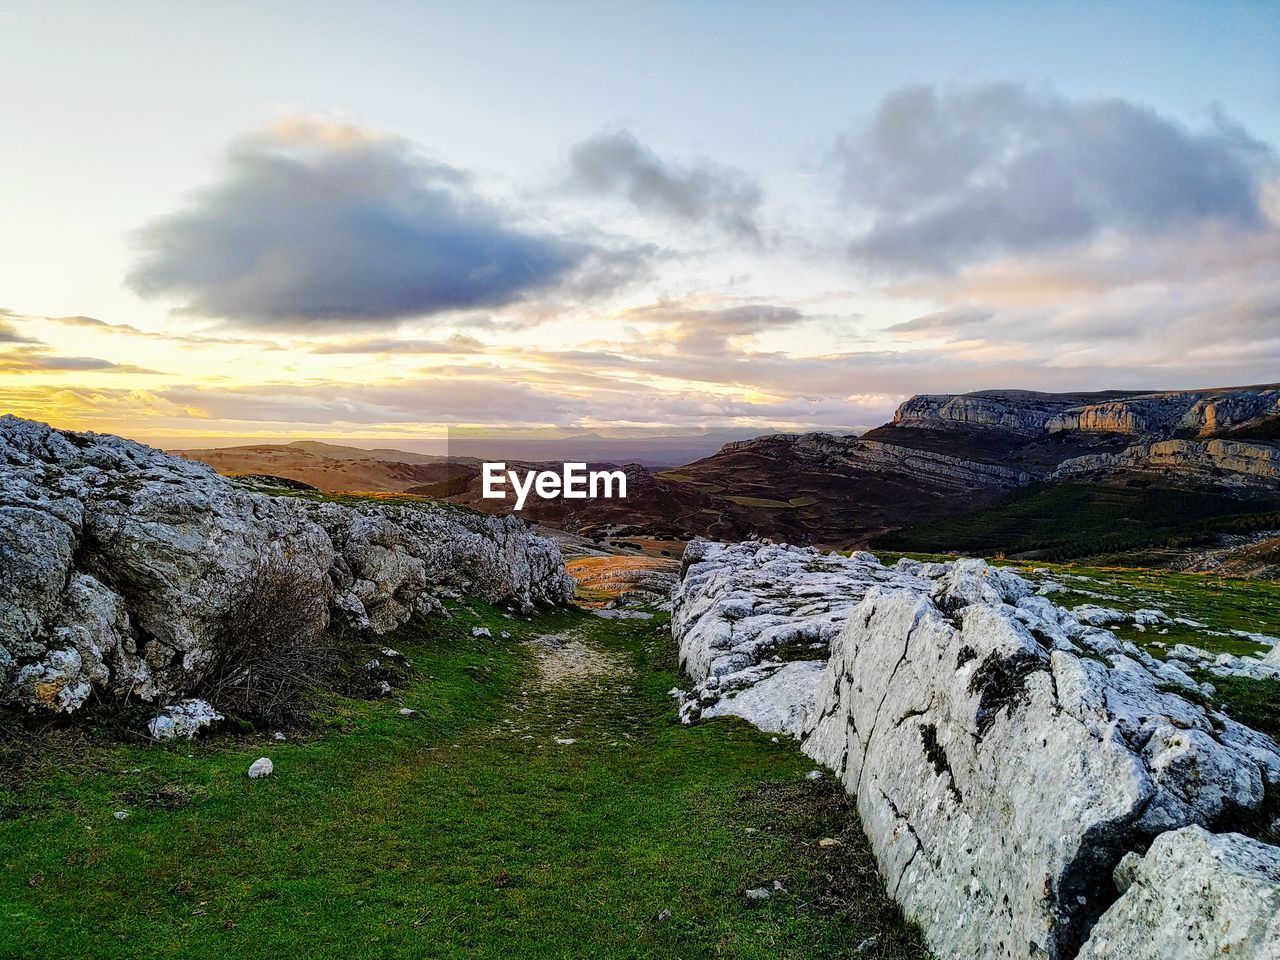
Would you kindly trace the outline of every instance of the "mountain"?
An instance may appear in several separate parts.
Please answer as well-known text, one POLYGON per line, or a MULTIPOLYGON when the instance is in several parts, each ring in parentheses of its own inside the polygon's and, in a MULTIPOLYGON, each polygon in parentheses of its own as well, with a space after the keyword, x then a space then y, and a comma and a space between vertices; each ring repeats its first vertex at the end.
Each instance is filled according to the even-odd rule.
POLYGON ((279 477, 307 484, 323 491, 376 491, 399 492, 418 485, 441 483, 478 469, 478 461, 460 463, 441 457, 390 449, 364 449, 310 441, 297 441, 289 444, 264 444, 206 449, 172 450, 173 455, 206 463, 225 475, 279 477))
MULTIPOLYGON (((1182 538, 1197 542, 1224 530, 1245 533, 1280 521, 1280 408, 1280 386, 1264 385, 1186 391, 1062 393, 1004 390, 911 397, 899 407, 892 421, 856 437, 817 433, 768 435, 726 442, 715 452, 668 470, 626 460, 599 460, 592 467, 625 469, 629 488, 626 500, 529 500, 522 515, 527 520, 587 537, 764 539, 837 548, 876 544, 889 549, 999 551, 1060 556, 1161 544, 1182 538)), ((507 513, 510 504, 481 497, 480 459, 301 443, 182 452, 224 472, 283 476, 327 490, 384 490, 444 499, 488 513, 507 513)), ((511 467, 541 468, 560 461, 519 460, 506 454, 511 467)))

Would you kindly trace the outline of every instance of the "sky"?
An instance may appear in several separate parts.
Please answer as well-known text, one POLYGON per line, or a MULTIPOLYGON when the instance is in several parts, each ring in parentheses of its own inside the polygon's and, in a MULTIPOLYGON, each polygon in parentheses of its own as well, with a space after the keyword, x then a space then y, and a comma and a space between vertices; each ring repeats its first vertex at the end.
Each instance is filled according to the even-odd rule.
POLYGON ((0 411, 170 446, 303 437, 384 444, 441 433, 639 435, 734 431, 854 430, 883 422, 907 395, 987 389, 1174 389, 1280 381, 1280 9, 1272 2, 961 3, 543 2, 103 4, 0 2, 0 411))

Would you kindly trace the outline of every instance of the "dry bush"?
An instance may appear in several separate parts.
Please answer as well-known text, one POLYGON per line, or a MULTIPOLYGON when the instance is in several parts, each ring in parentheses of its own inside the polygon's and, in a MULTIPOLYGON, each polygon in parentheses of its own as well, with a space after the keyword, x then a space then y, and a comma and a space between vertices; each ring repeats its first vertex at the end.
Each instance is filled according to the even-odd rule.
POLYGON ((214 640, 214 657, 199 686, 198 694, 222 711, 257 723, 278 724, 300 720, 308 694, 323 684, 333 665, 335 655, 326 637, 328 600, 313 583, 298 581, 279 561, 264 561, 219 625, 214 640))

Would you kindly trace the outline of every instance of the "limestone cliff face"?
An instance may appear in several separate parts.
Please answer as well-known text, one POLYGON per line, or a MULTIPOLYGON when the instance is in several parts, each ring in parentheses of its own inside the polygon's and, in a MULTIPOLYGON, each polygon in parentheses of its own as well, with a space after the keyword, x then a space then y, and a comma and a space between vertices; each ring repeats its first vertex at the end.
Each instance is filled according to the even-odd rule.
POLYGON ((1051 420, 1071 406, 1073 401, 1049 394, 1040 394, 1027 391, 984 391, 976 393, 956 395, 916 395, 902 403, 894 414, 893 423, 898 426, 917 426, 944 427, 959 425, 1002 429, 1028 435, 1042 434, 1051 420))
POLYGON ((327 622, 329 613, 358 628, 379 634, 402 624, 414 611, 434 608, 433 590, 457 590, 529 611, 537 603, 568 603, 574 591, 554 542, 532 535, 521 521, 435 507, 345 506, 263 495, 220 476, 209 467, 113 436, 59 431, 40 423, 0 416, 0 703, 57 712, 75 711, 93 695, 164 702, 189 692, 215 656, 223 623, 263 571, 322 597, 309 614, 327 622))
POLYGON ((1280 482, 1280 449, 1264 445, 1222 440, 1205 441, 1167 440, 1146 444, 1136 444, 1118 453, 1085 456, 1065 461, 1047 479, 1054 480, 1094 476, 1122 470, 1153 471, 1168 474, 1188 476, 1195 475, 1210 481, 1234 485, 1280 482))
POLYGON ((1262 417, 1280 414, 1280 388, 1272 386, 1229 388, 1196 391, 1097 395, 1036 393, 1027 391, 987 391, 956 395, 917 395, 899 406, 893 421, 896 426, 920 426, 947 429, 958 425, 1001 429, 1029 435, 1070 431, 1117 433, 1167 438, 1175 434, 1206 436, 1262 417))
POLYGON ((1082 406, 1065 412, 1051 419, 1047 425, 1048 432, 1071 430, 1124 433, 1139 435, 1166 435, 1181 433, 1205 436, 1266 416, 1280 413, 1280 391, 1274 388, 1244 389, 1227 391, 1161 394, 1082 406))

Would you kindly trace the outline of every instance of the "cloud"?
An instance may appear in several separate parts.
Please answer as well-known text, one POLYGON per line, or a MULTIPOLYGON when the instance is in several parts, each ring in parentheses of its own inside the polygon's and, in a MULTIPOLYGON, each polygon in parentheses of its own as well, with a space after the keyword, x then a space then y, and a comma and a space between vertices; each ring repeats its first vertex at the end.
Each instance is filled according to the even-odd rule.
POLYGON ((409 142, 345 125, 299 120, 244 137, 232 146, 223 179, 196 195, 186 208, 151 222, 138 233, 143 253, 127 280, 141 296, 179 298, 189 313, 265 327, 313 327, 355 322, 374 323, 453 310, 504 305, 569 279, 598 252, 586 243, 548 236, 523 227, 516 212, 482 199, 464 172, 422 157, 409 142))
POLYGON ((369 338, 321 344, 311 348, 310 353, 324 355, 405 354, 457 354, 483 352, 484 346, 481 341, 468 336, 456 334, 442 341, 435 341, 415 339, 369 338))
MULTIPOLYGON (((759 334, 795 326, 809 319, 802 311, 790 306, 765 303, 746 303, 729 306, 701 306, 694 303, 662 301, 626 312, 623 318, 629 322, 661 325, 663 329, 659 342, 666 353, 668 347, 685 356, 716 356, 736 352, 743 339, 759 334)), ((650 352, 643 343, 633 346, 644 354, 650 352)))
POLYGON ((1118 99, 1074 101, 1012 82, 963 87, 907 86, 886 97, 864 129, 839 144, 838 153, 846 196, 870 217, 870 227, 849 246, 854 260, 895 269, 941 272, 1008 254, 1057 249, 1091 241, 1111 231, 1122 235, 1157 236, 1209 224, 1243 232, 1267 229, 1266 190, 1277 169, 1274 151, 1219 114, 1206 130, 1194 131, 1147 108, 1118 99))
POLYGON ((627 131, 600 134, 576 145, 570 155, 570 183, 573 187, 596 195, 625 197, 640 211, 685 224, 711 225, 739 239, 759 244, 762 237, 757 222, 762 195, 757 182, 742 172, 703 160, 691 166, 682 166, 665 161, 627 131))
POLYGON ((95 357, 81 356, 63 356, 50 354, 46 345, 20 347, 0 353, 0 373, 13 374, 73 372, 84 372, 126 374, 155 374, 159 372, 130 364, 121 364, 95 357))

